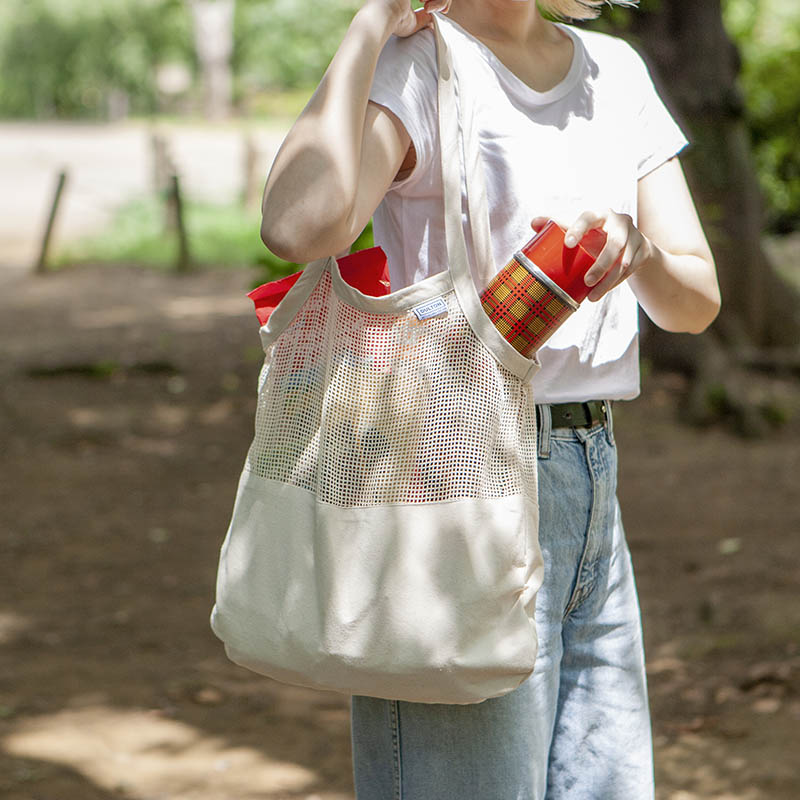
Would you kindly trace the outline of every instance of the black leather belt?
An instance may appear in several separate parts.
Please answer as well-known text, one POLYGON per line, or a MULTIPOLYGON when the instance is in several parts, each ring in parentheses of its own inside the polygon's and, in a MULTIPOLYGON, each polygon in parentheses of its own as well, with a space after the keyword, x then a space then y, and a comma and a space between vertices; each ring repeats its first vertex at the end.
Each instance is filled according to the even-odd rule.
POLYGON ((552 420, 552 428, 563 428, 590 427, 597 423, 605 423, 607 419, 607 401, 599 400, 594 400, 581 403, 550 404, 550 408, 552 420))

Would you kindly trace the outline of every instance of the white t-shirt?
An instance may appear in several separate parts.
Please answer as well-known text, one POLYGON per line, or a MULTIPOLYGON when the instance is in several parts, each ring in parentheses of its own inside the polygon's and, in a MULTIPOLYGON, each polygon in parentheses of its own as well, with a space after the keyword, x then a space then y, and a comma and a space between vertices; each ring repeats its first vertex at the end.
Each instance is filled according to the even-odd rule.
MULTIPOLYGON (((574 51, 570 71, 558 85, 546 92, 537 92, 521 81, 484 45, 452 21, 439 15, 442 33, 451 49, 462 105, 473 114, 486 181, 495 266, 475 265, 465 216, 465 229, 473 276, 480 292, 489 280, 532 235, 530 219, 541 215, 572 222, 583 210, 608 207, 637 219, 637 180, 678 153, 688 142, 658 96, 643 61, 629 45, 617 38, 564 25, 558 26, 573 39, 574 51)), ((393 290, 410 285, 446 268, 440 154, 437 116, 437 70, 433 32, 427 29, 407 38, 392 37, 381 53, 369 99, 393 111, 404 125, 414 145, 418 161, 410 176, 390 188, 374 215, 374 238, 387 254, 393 290)), ((542 368, 533 380, 537 402, 583 401, 596 398, 629 399, 639 393, 637 302, 625 282, 596 303, 585 301, 538 352, 542 368)), ((462 184, 462 202, 466 208, 466 189, 462 184)))

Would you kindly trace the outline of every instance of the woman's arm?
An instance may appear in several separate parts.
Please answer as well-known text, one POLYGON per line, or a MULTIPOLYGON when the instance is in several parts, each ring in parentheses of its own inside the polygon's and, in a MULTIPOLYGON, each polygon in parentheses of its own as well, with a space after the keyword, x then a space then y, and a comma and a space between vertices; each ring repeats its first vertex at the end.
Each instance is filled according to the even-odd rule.
POLYGON ((668 331, 698 333, 706 329, 719 313, 721 301, 714 260, 701 225, 678 158, 674 157, 638 181, 638 228, 634 226, 630 217, 610 211, 584 213, 567 229, 566 244, 577 243, 590 228, 601 227, 608 233, 607 243, 591 270, 586 274, 586 284, 593 287, 588 299, 597 300, 623 280, 628 280, 642 307, 655 324, 668 331))
POLYGON ((262 206, 261 236, 267 247, 282 258, 301 263, 345 250, 358 236, 389 187, 409 151, 410 139, 401 122, 389 111, 368 101, 378 57, 390 34, 410 35, 430 22, 429 12, 446 8, 450 0, 427 0, 424 11, 411 12, 409 0, 367 0, 355 17, 315 93, 282 144, 267 179, 262 206))
POLYGON ((638 185, 639 229, 652 245, 651 256, 631 278, 631 285, 645 311, 655 324, 668 331, 677 332, 700 333, 712 323, 720 310, 721 299, 714 259, 697 214, 679 159, 675 157, 641 179, 638 185))

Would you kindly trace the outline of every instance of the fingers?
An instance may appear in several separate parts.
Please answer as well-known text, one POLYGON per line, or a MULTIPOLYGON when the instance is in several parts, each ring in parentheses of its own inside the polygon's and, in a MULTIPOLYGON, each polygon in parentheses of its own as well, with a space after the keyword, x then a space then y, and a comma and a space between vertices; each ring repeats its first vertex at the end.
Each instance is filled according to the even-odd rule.
POLYGON ((436 11, 443 13, 447 13, 449 11, 451 0, 425 0, 424 5, 424 10, 429 13, 436 11))
POLYGON ((589 230, 593 228, 603 227, 608 214, 595 211, 585 211, 568 227, 565 233, 565 246, 569 248, 575 247, 589 230))
POLYGON ((419 9, 416 13, 419 17, 421 15, 425 18, 426 22, 425 24, 430 25, 432 22, 432 14, 435 12, 439 12, 445 14, 449 11, 451 0, 425 0, 423 9, 419 9))
POLYGON ((589 301, 597 301, 609 291, 631 276, 648 257, 650 252, 650 245, 648 241, 635 226, 630 215, 609 212, 603 227, 607 234, 606 244, 592 268, 586 276, 586 284, 593 287, 588 296, 589 301))
MULTIPOLYGON (((586 215, 586 219, 591 221, 584 233, 593 227, 601 227, 606 233, 607 239, 605 244, 594 264, 585 275, 585 282, 587 286, 597 287, 601 279, 617 277, 625 251, 630 239, 629 228, 623 216, 611 212, 601 215, 593 213, 586 215)), ((599 292, 593 292, 594 297, 601 296, 599 292)), ((608 287, 608 279, 603 285, 608 287)))
POLYGON ((539 216, 532 219, 530 224, 532 229, 538 233, 545 225, 549 221, 550 217, 544 216, 539 216))
MULTIPOLYGON (((599 300, 609 291, 628 278, 635 271, 637 259, 642 247, 641 236, 638 240, 632 238, 625 246, 621 255, 593 286, 587 298, 593 302, 599 300)), ((587 286, 590 284, 587 275, 587 286)))
POLYGON ((585 275, 585 283, 592 288, 588 296, 589 301, 596 301, 632 274, 641 260, 646 240, 634 225, 631 217, 626 214, 619 214, 609 209, 602 211, 593 210, 582 213, 566 231, 565 242, 566 247, 575 247, 591 228, 600 228, 607 234, 606 242, 595 262, 585 275))
POLYGON ((555 218, 551 216, 536 216, 531 221, 531 226, 537 233, 544 227, 546 223, 552 220, 563 229, 566 229, 567 223, 561 218, 555 218))
POLYGON ((408 36, 432 24, 432 18, 430 14, 424 9, 418 9, 413 12, 414 20, 414 26, 408 33, 403 32, 402 36, 408 36))
POLYGON ((403 32, 403 36, 411 35, 422 29, 431 25, 433 21, 432 16, 433 12, 448 13, 451 0, 428 0, 424 3, 424 7, 413 12, 415 23, 413 29, 403 32))
MULTIPOLYGON (((577 246, 589 230, 598 228, 606 232, 606 243, 594 263, 585 276, 585 285, 592 287, 587 299, 596 301, 635 272, 639 265, 648 257, 651 247, 648 241, 636 228, 630 215, 622 214, 607 210, 586 210, 568 227, 559 222, 565 229, 564 245, 569 249, 577 246)), ((538 233, 551 217, 537 216, 531 222, 531 227, 538 233)))

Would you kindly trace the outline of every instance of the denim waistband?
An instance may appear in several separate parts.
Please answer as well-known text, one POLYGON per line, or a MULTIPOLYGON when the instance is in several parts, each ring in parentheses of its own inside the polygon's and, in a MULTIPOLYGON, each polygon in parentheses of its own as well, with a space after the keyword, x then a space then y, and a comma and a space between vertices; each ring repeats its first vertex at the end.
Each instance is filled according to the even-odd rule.
POLYGON ((574 439, 583 441, 596 430, 604 429, 609 442, 612 446, 615 444, 612 405, 611 401, 606 400, 606 422, 599 422, 590 428, 558 428, 554 434, 550 404, 537 404, 538 452, 539 458, 550 458, 551 438, 568 439, 574 439))

